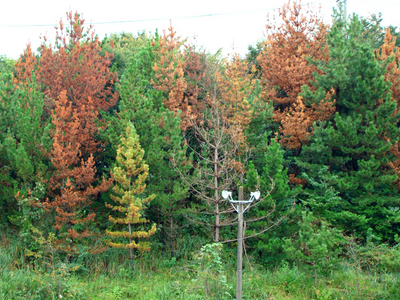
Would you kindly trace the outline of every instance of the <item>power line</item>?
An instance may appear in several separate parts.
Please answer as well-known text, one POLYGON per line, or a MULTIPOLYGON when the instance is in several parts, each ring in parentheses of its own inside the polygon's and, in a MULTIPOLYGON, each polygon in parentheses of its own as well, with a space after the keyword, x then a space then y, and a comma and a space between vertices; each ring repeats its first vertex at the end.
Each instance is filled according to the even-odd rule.
MULTIPOLYGON (((114 21, 96 22, 90 24, 94 25, 117 24, 128 23, 136 23, 145 22, 160 21, 169 20, 197 18, 210 17, 228 15, 242 14, 267 11, 280 9, 278 8, 269 8, 271 9, 266 9, 246 11, 231 12, 223 13, 216 13, 197 15, 177 17, 168 17, 149 19, 130 20, 122 21, 114 21)), ((30 25, 0 25, 0 28, 16 28, 37 27, 53 27, 59 24, 32 24, 30 25)))

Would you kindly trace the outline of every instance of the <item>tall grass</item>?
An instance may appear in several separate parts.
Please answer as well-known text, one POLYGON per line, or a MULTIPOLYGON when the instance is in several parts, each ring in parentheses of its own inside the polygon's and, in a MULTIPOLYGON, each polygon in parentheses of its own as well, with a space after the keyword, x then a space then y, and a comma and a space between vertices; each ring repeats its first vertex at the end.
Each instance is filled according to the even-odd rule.
MULTIPOLYGON (((194 243, 179 254, 178 259, 171 259, 168 254, 155 247, 152 252, 137 256, 133 271, 127 262, 127 251, 112 249, 96 256, 84 255, 76 258, 74 265, 80 268, 71 268, 63 261, 57 261, 57 273, 52 273, 39 266, 29 262, 20 249, 18 239, 2 236, 0 248, 0 299, 60 299, 60 295, 65 299, 138 299, 142 300, 171 299, 223 299, 234 299, 236 286, 236 259, 231 250, 220 253, 227 284, 223 286, 211 285, 207 294, 199 283, 199 276, 204 276, 199 270, 199 266, 191 255, 198 250, 200 245, 194 243)), ((348 264, 344 262, 334 270, 325 272, 326 276, 319 278, 318 286, 314 288, 314 280, 307 266, 290 265, 284 261, 279 267, 265 268, 256 264, 251 256, 244 259, 243 282, 243 299, 325 299, 400 299, 400 274, 379 270, 373 272, 357 271, 348 264)))

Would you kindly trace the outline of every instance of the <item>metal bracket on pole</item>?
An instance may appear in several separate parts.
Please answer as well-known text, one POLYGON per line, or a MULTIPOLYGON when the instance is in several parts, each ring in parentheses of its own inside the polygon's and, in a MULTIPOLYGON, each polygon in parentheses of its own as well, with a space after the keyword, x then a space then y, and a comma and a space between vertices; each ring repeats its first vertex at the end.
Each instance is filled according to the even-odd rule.
MULTIPOLYGON (((224 199, 228 199, 230 203, 237 213, 239 210, 239 205, 242 204, 249 204, 243 209, 243 213, 247 210, 250 205, 254 200, 258 200, 260 197, 260 193, 259 191, 253 192, 250 193, 250 199, 248 200, 241 200, 240 197, 240 188, 243 189, 241 186, 239 189, 239 200, 233 200, 232 196, 232 192, 226 191, 222 191, 222 196, 224 199), (237 206, 234 205, 237 204, 237 206)), ((243 192, 242 190, 242 194, 243 196, 243 192)))

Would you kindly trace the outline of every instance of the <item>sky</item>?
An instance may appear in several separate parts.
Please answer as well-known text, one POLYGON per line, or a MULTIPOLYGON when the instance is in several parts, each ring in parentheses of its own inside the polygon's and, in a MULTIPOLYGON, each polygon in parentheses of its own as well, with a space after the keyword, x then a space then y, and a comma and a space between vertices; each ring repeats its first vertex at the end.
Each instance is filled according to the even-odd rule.
MULTIPOLYGON (((62 17, 65 22, 67 10, 78 11, 88 23, 92 23, 97 34, 101 40, 107 34, 125 32, 137 33, 145 31, 153 34, 157 28, 160 33, 169 28, 170 20, 178 36, 188 39, 191 43, 213 53, 222 47, 224 55, 235 52, 245 56, 249 45, 253 45, 265 36, 265 27, 268 14, 272 14, 288 0, 247 0, 243 1, 209 0, 196 1, 182 0, 128 0, 99 1, 87 0, 66 0, 62 1, 46 0, 16 0, 2 3, 0 13, 0 54, 14 59, 20 56, 30 41, 33 49, 37 49, 41 43, 40 36, 46 35, 50 41, 54 41, 55 31, 54 27, 62 17)), ((347 0, 347 10, 348 14, 356 13, 364 17, 381 12, 383 16, 383 25, 391 25, 400 27, 400 19, 398 15, 400 8, 400 0, 347 0)), ((331 23, 332 8, 337 5, 336 0, 302 0, 301 5, 311 3, 316 9, 321 5, 321 15, 325 22, 331 23)))

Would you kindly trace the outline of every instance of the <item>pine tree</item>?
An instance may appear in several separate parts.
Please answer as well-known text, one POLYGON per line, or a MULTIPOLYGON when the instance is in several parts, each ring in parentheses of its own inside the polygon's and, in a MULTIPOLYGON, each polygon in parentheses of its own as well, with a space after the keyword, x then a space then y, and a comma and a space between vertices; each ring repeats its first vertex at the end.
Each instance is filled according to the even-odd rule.
POLYGON ((397 176, 388 165, 395 159, 389 150, 398 139, 399 131, 397 124, 398 116, 396 104, 391 98, 389 82, 385 80, 386 66, 377 61, 369 42, 360 37, 362 26, 357 16, 353 16, 348 25, 337 20, 328 37, 330 61, 319 61, 317 65, 324 75, 316 76, 314 93, 306 85, 301 96, 312 102, 327 98, 333 88, 334 93, 331 97, 335 104, 336 113, 330 122, 323 122, 315 126, 312 142, 309 146, 303 148, 302 156, 295 161, 313 178, 318 178, 318 171, 325 165, 330 170, 332 186, 339 191, 342 198, 344 211, 330 211, 331 219, 340 219, 340 225, 347 230, 365 233, 367 229, 365 220, 368 220, 369 225, 387 239, 393 237, 396 224, 396 213, 389 207, 398 205, 398 199, 390 196, 396 193, 394 189, 397 176), (382 219, 387 220, 382 224, 382 219))
POLYGON ((163 237, 163 241, 167 239, 171 256, 174 257, 177 250, 176 243, 182 232, 185 222, 183 221, 187 200, 189 196, 189 189, 181 180, 180 175, 188 172, 192 166, 192 161, 191 157, 187 152, 187 145, 184 144, 183 137, 180 127, 181 121, 179 114, 175 117, 173 112, 161 107, 159 115, 162 116, 162 124, 153 124, 151 128, 151 134, 154 138, 153 142, 148 148, 147 158, 151 166, 149 164, 152 177, 148 182, 153 186, 148 190, 158 195, 150 207, 155 216, 159 221, 162 226, 162 233, 166 235, 166 238, 163 237))
MULTIPOLYGON (((387 28, 383 45, 376 51, 376 55, 378 59, 385 65, 387 65, 385 76, 385 79, 391 82, 391 96, 393 101, 397 103, 397 108, 395 113, 400 113, 400 48, 395 46, 396 44, 396 37, 393 36, 390 31, 390 28, 387 28)), ((400 176, 400 151, 399 144, 400 143, 396 142, 392 144, 390 151, 397 158, 389 163, 389 166, 393 169, 398 176, 400 176)), ((396 182, 396 186, 399 191, 400 189, 400 178, 396 182)))
POLYGON ((148 193, 158 195, 149 205, 149 219, 156 220, 159 225, 161 241, 165 246, 169 245, 171 256, 175 256, 176 248, 176 239, 180 236, 185 205, 188 197, 188 187, 184 185, 180 179, 179 172, 187 173, 191 165, 191 158, 186 156, 187 150, 180 127, 181 123, 180 112, 171 111, 165 107, 164 101, 168 96, 164 91, 153 88, 151 82, 156 79, 153 67, 157 61, 158 57, 154 42, 158 42, 159 37, 156 33, 153 44, 149 38, 132 56, 121 81, 119 88, 121 95, 121 99, 119 107, 119 112, 115 117, 111 118, 109 127, 103 134, 103 138, 109 142, 108 147, 110 154, 120 142, 119 133, 131 122, 135 123, 135 129, 139 136, 140 144, 145 151, 144 158, 149 167, 149 175, 146 180, 148 193), (180 167, 174 168, 172 161, 174 158, 180 167))
POLYGON ((12 59, 7 57, 4 55, 0 55, 0 74, 3 74, 10 73, 14 72, 15 68, 14 69, 15 62, 16 61, 12 59))
MULTIPOLYGON (((31 79, 32 75, 37 71, 38 65, 38 61, 33 52, 30 43, 29 44, 28 42, 27 47, 24 51, 23 55, 15 62, 15 76, 13 80, 15 85, 24 85, 27 81, 31 79)), ((37 81, 40 82, 38 78, 37 77, 37 81)))
POLYGON ((128 231, 119 231, 107 230, 107 234, 113 238, 117 239, 122 238, 127 238, 130 243, 126 243, 118 241, 108 243, 112 247, 129 249, 130 255, 131 265, 133 269, 133 248, 141 252, 150 251, 150 243, 142 240, 151 237, 156 231, 156 226, 154 223, 149 230, 145 230, 143 224, 150 222, 144 217, 145 205, 155 198, 154 194, 147 196, 143 196, 146 186, 145 181, 148 175, 148 165, 143 161, 144 151, 140 145, 138 136, 132 124, 126 128, 125 137, 121 137, 121 143, 118 149, 116 158, 117 164, 114 168, 114 175, 116 184, 113 188, 115 195, 111 195, 112 200, 118 205, 111 205, 106 203, 106 207, 123 215, 122 217, 115 217, 109 216, 109 220, 115 224, 128 225, 128 231), (140 226, 135 232, 133 226, 140 226))
POLYGON ((113 181, 112 177, 99 183, 96 177, 96 169, 93 154, 86 159, 80 149, 81 141, 86 141, 87 137, 81 133, 86 132, 82 126, 82 122, 80 118, 84 118, 93 114, 92 106, 88 106, 87 112, 84 105, 79 112, 72 107, 72 103, 67 99, 66 92, 62 92, 57 103, 52 117, 52 121, 55 128, 52 134, 53 141, 52 148, 50 152, 50 159, 55 169, 49 181, 50 198, 44 204, 48 210, 55 210, 57 214, 55 221, 55 228, 59 230, 59 249, 71 255, 77 251, 75 241, 82 238, 88 237, 94 234, 87 229, 88 223, 94 220, 95 213, 84 209, 91 205, 91 200, 97 195, 109 189, 113 181))
POLYGON ((50 127, 50 123, 48 119, 44 119, 44 96, 39 90, 34 75, 29 82, 29 79, 24 86, 20 86, 15 91, 19 97, 14 103, 14 118, 10 120, 12 124, 10 127, 8 138, 8 150, 9 156, 13 162, 13 166, 17 176, 22 180, 21 185, 25 185, 25 194, 28 189, 33 188, 32 184, 37 181, 43 181, 47 178, 48 160, 45 153, 49 150, 51 143, 49 133, 50 127))
MULTIPOLYGON (((51 143, 49 133, 49 122, 43 115, 44 98, 42 93, 40 92, 34 75, 20 86, 13 85, 13 78, 11 74, 0 74, 0 114, 1 118, 0 125, 0 162, 2 193, 4 200, 4 210, 8 211, 11 207, 15 206, 15 200, 14 196, 17 194, 26 196, 38 184, 44 183, 49 177, 47 172, 49 165, 49 161, 46 154, 50 147, 51 143)), ((13 213, 9 213, 10 218, 13 213)))
POLYGON ((293 221, 296 217, 296 198, 301 189, 300 185, 293 189, 290 188, 289 181, 288 169, 284 167, 284 151, 279 143, 273 138, 264 151, 261 161, 264 167, 259 171, 255 169, 254 165, 250 164, 246 174, 246 183, 245 187, 250 191, 259 190, 265 198, 261 203, 253 208, 248 212, 249 218, 257 220, 254 224, 249 225, 246 234, 246 238, 255 234, 256 238, 249 241, 247 245, 257 250, 261 260, 265 264, 273 262, 278 262, 285 258, 282 239, 297 229, 293 224, 293 221), (274 230, 268 230, 275 226, 274 230))
POLYGON ((325 99, 312 103, 306 101, 298 96, 303 85, 310 85, 314 72, 322 72, 308 62, 309 58, 328 61, 328 53, 325 44, 326 28, 317 12, 312 11, 312 7, 307 6, 306 12, 300 2, 293 2, 293 6, 289 1, 279 12, 279 18, 283 20, 279 26, 277 21, 266 24, 267 34, 267 40, 263 43, 264 49, 257 58, 261 68, 261 75, 266 99, 272 100, 274 105, 274 121, 280 122, 281 144, 286 148, 295 150, 296 157, 301 151, 302 145, 306 144, 312 133, 312 123, 318 120, 326 120, 333 114, 332 103, 326 103, 325 99))
POLYGON ((189 86, 185 76, 185 70, 188 66, 188 61, 180 49, 184 45, 185 41, 181 41, 174 31, 171 25, 167 33, 153 41, 153 46, 156 51, 157 59, 154 63, 153 69, 155 73, 155 78, 151 80, 153 87, 164 92, 166 96, 163 101, 166 107, 170 110, 176 112, 179 110, 181 111, 180 115, 182 120, 180 129, 185 130, 189 127, 188 120, 189 117, 194 118, 199 114, 198 91, 194 88, 189 86))
POLYGON ((321 270, 328 271, 334 269, 339 255, 341 251, 340 244, 343 243, 343 238, 338 230, 329 226, 326 222, 316 219, 312 213, 310 212, 303 211, 301 221, 300 220, 298 235, 292 239, 285 238, 283 247, 290 260, 296 263, 304 263, 308 265, 313 269, 314 275, 314 286, 317 287, 318 272, 321 270))
POLYGON ((256 108, 260 107, 260 89, 252 74, 248 72, 246 64, 236 56, 228 60, 220 61, 217 56, 208 55, 196 52, 194 47, 189 47, 185 57, 180 55, 178 42, 174 37, 175 33, 170 27, 170 34, 164 37, 160 44, 152 43, 160 46, 161 59, 155 64, 154 68, 156 79, 152 81, 156 88, 169 94, 164 102, 171 111, 181 110, 182 125, 189 148, 193 152, 194 166, 193 178, 188 178, 187 173, 180 171, 182 180, 191 188, 202 204, 198 207, 194 204, 187 214, 192 215, 198 224, 204 223, 204 215, 211 214, 211 218, 206 217, 208 226, 212 224, 214 241, 220 241, 220 228, 226 225, 231 225, 231 220, 222 221, 231 210, 227 201, 223 200, 220 194, 220 190, 235 188, 237 181, 242 181, 247 159, 248 147, 244 133, 247 129, 252 118, 260 113, 256 108), (167 49, 162 48, 164 44, 169 45, 167 49), (195 213, 201 210, 205 212, 201 214, 195 213), (170 57, 176 57, 175 61, 170 57))
POLYGON ((82 107, 92 106, 94 115, 90 118, 79 118, 82 123, 83 134, 89 138, 85 141, 81 141, 80 147, 86 158, 92 153, 99 151, 99 143, 95 140, 94 135, 99 126, 95 121, 98 117, 99 110, 106 111, 115 105, 119 97, 118 93, 113 90, 113 86, 117 79, 117 74, 109 71, 112 56, 106 52, 102 57, 100 43, 91 26, 85 28, 85 21, 79 14, 69 11, 67 15, 68 29, 61 19, 56 30, 56 38, 54 46, 48 42, 46 36, 39 50, 39 55, 38 59, 33 55, 29 44, 23 56, 18 61, 16 65, 16 77, 19 83, 23 82, 34 73, 37 81, 41 86, 46 101, 45 106, 47 114, 50 115, 61 92, 66 91, 66 97, 79 114, 82 107))
POLYGON ((258 104, 261 100, 259 95, 255 95, 254 91, 259 92, 256 85, 258 84, 251 74, 247 73, 247 66, 245 61, 241 60, 238 55, 234 55, 230 61, 224 61, 225 68, 224 72, 216 72, 216 81, 220 94, 219 104, 223 112, 223 117, 227 123, 231 124, 232 128, 237 136, 234 138, 245 140, 244 132, 247 128, 252 119, 258 112, 253 109, 258 106, 258 104))
POLYGON ((0 206, 3 212, 1 220, 3 224, 7 222, 7 215, 10 215, 17 210, 16 203, 14 197, 14 189, 15 179, 12 173, 12 168, 5 141, 8 136, 7 132, 12 125, 15 116, 14 109, 15 109, 14 105, 19 97, 18 93, 14 93, 14 87, 12 83, 12 75, 9 73, 0 73, 0 206))
MULTIPOLYGON (((392 99, 398 104, 400 103, 400 47, 396 47, 396 37, 392 35, 389 28, 386 31, 384 43, 381 47, 381 49, 376 51, 377 58, 385 63, 388 62, 387 67, 387 71, 385 75, 385 79, 391 82, 392 99)), ((398 106, 397 108, 399 111, 400 109, 398 106)))
POLYGON ((116 81, 116 74, 109 71, 109 67, 111 62, 111 54, 105 53, 103 57, 100 54, 101 49, 99 41, 91 25, 85 28, 85 21, 77 12, 73 13, 71 11, 67 13, 68 30, 61 19, 59 25, 56 29, 56 41, 54 45, 46 43, 48 39, 44 38, 44 43, 39 47, 40 56, 39 77, 41 82, 45 88, 44 94, 51 99, 56 99, 62 91, 67 90, 66 96, 78 110, 82 105, 87 105, 90 98, 95 104, 96 108, 104 111, 113 106, 118 99, 118 93, 113 93, 111 85, 116 81))
POLYGON ((109 36, 106 36, 101 42, 102 52, 101 50, 101 55, 109 55, 105 53, 112 54, 111 67, 111 71, 116 71, 118 75, 118 79, 122 79, 121 78, 125 70, 128 66, 131 56, 141 47, 146 44, 151 37, 146 32, 138 33, 136 37, 133 33, 124 32, 120 33, 113 33, 109 36))
POLYGON ((387 32, 390 32, 390 36, 396 37, 395 46, 398 47, 400 46, 400 42, 399 38, 400 36, 399 27, 390 25, 385 28, 382 24, 383 19, 382 16, 382 12, 377 14, 374 13, 369 16, 365 17, 360 17, 361 22, 363 27, 363 33, 362 37, 368 40, 374 50, 378 50, 385 42, 385 37, 387 32))
POLYGON ((54 129, 51 135, 53 142, 48 154, 55 169, 49 181, 49 197, 46 203, 47 209, 54 209, 57 213, 55 224, 62 236, 67 236, 73 241, 65 246, 67 251, 74 251, 74 240, 91 234, 87 233, 84 226, 74 226, 79 223, 86 223, 92 220, 94 216, 88 205, 110 186, 112 179, 105 181, 98 180, 97 167, 104 167, 102 157, 104 147, 97 139, 99 127, 106 127, 100 116, 100 110, 106 111, 115 105, 119 96, 114 87, 117 75, 109 70, 112 56, 106 53, 101 55, 100 43, 91 26, 85 28, 85 20, 77 13, 67 12, 68 27, 61 20, 56 30, 55 44, 50 44, 45 36, 36 58, 29 45, 23 56, 19 59, 16 65, 16 77, 15 81, 17 85, 24 85, 27 78, 35 77, 40 86, 39 90, 44 93, 44 118, 51 115, 54 129), (81 227, 76 231, 74 227, 81 227))

